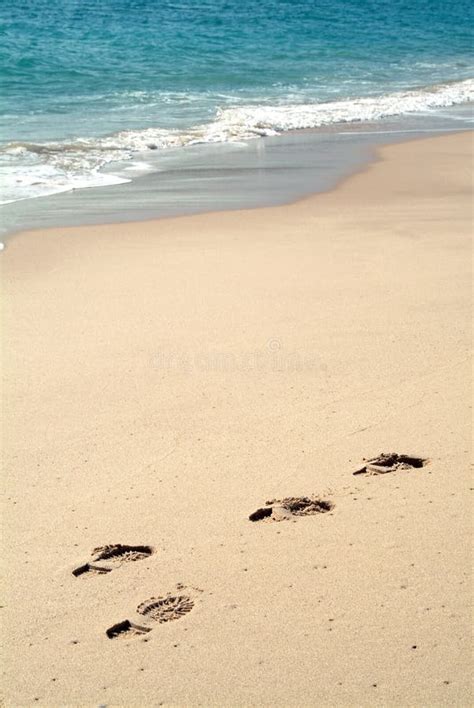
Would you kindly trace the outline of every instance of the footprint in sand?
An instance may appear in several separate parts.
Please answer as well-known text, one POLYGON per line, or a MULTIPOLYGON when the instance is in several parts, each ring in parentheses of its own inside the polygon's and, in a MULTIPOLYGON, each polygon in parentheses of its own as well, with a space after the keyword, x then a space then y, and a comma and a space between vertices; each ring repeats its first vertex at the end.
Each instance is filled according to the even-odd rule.
POLYGON ((194 605, 194 601, 189 597, 185 595, 173 595, 169 594, 158 598, 151 598, 147 601, 140 604, 137 609, 138 613, 154 621, 162 623, 179 619, 193 609, 194 605))
POLYGON ((153 547, 144 545, 136 546, 132 546, 120 544, 114 544, 96 548, 92 551, 92 560, 74 569, 72 573, 75 577, 106 574, 110 572, 115 568, 126 562, 132 562, 144 559, 153 554, 153 547))
POLYGON ((187 595, 175 594, 170 593, 164 596, 154 597, 140 604, 137 608, 136 612, 141 615, 143 624, 139 624, 132 622, 128 619, 118 623, 106 630, 106 634, 109 639, 126 638, 133 638, 150 632, 152 628, 148 624, 152 622, 163 623, 179 619, 190 612, 193 608, 195 603, 193 599, 187 595))
POLYGON ((279 500, 275 499, 266 502, 264 507, 258 509, 249 516, 249 520, 253 522, 264 520, 267 521, 280 521, 292 519, 294 517, 312 515, 331 511, 334 507, 332 502, 314 497, 290 497, 279 500))
POLYGON ((355 475, 362 475, 373 476, 390 473, 399 470, 410 470, 423 467, 428 463, 428 459, 403 454, 391 453, 381 453, 378 457, 368 460, 364 466, 352 473, 355 475))

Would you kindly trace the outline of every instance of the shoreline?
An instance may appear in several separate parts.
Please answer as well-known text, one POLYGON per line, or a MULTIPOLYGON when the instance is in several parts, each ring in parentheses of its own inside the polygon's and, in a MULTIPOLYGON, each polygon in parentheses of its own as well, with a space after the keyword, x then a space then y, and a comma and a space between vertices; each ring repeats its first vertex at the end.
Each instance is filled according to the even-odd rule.
MULTIPOLYGON (((18 238, 29 238, 38 233, 76 232, 82 230, 124 227, 137 227, 142 228, 148 224, 152 226, 164 223, 203 217, 255 212, 296 207, 332 195, 342 189, 354 179, 369 173, 376 165, 387 160, 384 156, 385 151, 393 147, 403 146, 414 143, 419 143, 456 136, 469 135, 474 145, 474 129, 465 128, 460 130, 444 131, 442 135, 431 134, 424 137, 405 138, 402 140, 373 147, 371 153, 362 164, 340 177, 334 185, 322 192, 310 192, 302 195, 293 200, 280 203, 249 207, 238 207, 234 209, 219 209, 151 218, 140 219, 132 221, 126 220, 122 221, 98 222, 84 224, 29 228, 16 231, 6 235, 5 242, 5 248, 10 240, 18 238)), ((306 132, 312 132, 311 128, 306 132)), ((301 133, 306 131, 297 131, 301 133)))
POLYGON ((465 706, 471 703, 470 548, 471 371, 472 132, 384 146, 377 160, 333 189, 287 205, 171 217, 151 221, 26 231, 14 236, 2 255, 4 351, 4 560, 5 707, 28 705, 259 706, 318 704, 327 707, 465 706), (274 523, 247 518, 268 500, 315 495, 331 504, 328 512, 274 523), (367 459, 392 451, 428 459, 425 467, 372 476, 354 476, 367 459), (93 550, 111 543, 150 548, 135 562, 115 562, 105 571, 74 573, 93 561, 93 550), (178 621, 156 622, 140 613, 153 597, 185 597, 178 621), (143 634, 113 634, 125 619, 142 628, 143 634))
MULTIPOLYGON (((251 158, 252 154, 266 148, 274 151, 278 161, 278 149, 289 160, 288 175, 302 157, 299 153, 292 155, 292 141, 299 142, 309 141, 307 149, 314 154, 316 162, 312 172, 302 172, 297 186, 291 188, 273 185, 267 195, 263 193, 258 197, 242 194, 238 197, 236 206, 226 202, 226 194, 244 188, 237 182, 222 183, 223 189, 215 183, 216 194, 212 196, 212 186, 201 193, 199 170, 193 178, 198 194, 193 205, 185 202, 178 214, 170 204, 160 205, 160 200, 167 191, 166 172, 154 172, 117 186, 84 188, 3 205, 4 225, 18 209, 30 215, 22 220, 38 221, 38 225, 32 228, 28 224, 4 226, 7 230, 0 237, 5 244, 21 232, 45 229, 59 229, 125 223, 137 223, 217 212, 249 210, 289 205, 317 194, 323 194, 337 188, 338 184, 363 170, 377 159, 377 151, 388 145, 428 139, 435 137, 472 131, 468 124, 463 127, 449 127, 449 120, 443 128, 435 128, 436 120, 431 127, 408 127, 416 117, 405 116, 400 125, 405 127, 385 131, 379 123, 334 125, 334 131, 326 128, 288 131, 271 139, 259 138, 249 141, 245 149, 251 164, 255 160, 254 168, 266 170, 266 181, 271 184, 272 180, 271 158, 267 170, 264 165, 259 166, 259 157, 251 158), (319 139, 323 140, 322 147, 332 153, 337 164, 330 169, 327 164, 317 167, 319 139), (140 184, 150 182, 148 201, 141 203, 143 189, 140 184), (344 160, 339 154, 346 143, 354 154, 344 160), (134 206, 138 194, 138 202, 128 216, 122 205, 128 202, 134 206), (114 208, 119 217, 113 218, 114 208), (336 142, 325 144, 337 137, 336 142), (49 212, 58 216, 49 217, 49 212), (107 207, 100 206, 105 201, 107 207), (154 180, 158 180, 154 188, 154 180)), ((226 155, 225 150, 235 150, 232 143, 181 148, 188 153, 196 148, 206 150, 224 151, 221 158, 235 164, 236 154, 226 155)), ((180 196, 180 181, 186 185, 186 169, 176 185, 176 193, 173 198, 177 206, 180 196)), ((161 159, 167 159, 172 152, 161 152, 161 159)), ((168 179, 174 179, 172 170, 168 179)), ((181 196, 186 199, 186 190, 181 196)))
POLYGON ((393 93, 387 106, 388 94, 360 96, 360 104, 354 97, 341 101, 294 104, 283 106, 244 106, 243 111, 237 106, 220 109, 215 105, 216 113, 210 121, 176 130, 150 126, 130 129, 125 125, 116 132, 93 131, 92 135, 60 138, 49 133, 49 143, 45 136, 36 143, 33 138, 34 130, 21 137, 14 131, 10 142, 4 141, 3 147, 11 159, 12 172, 2 185, 2 200, 6 206, 17 201, 35 201, 35 197, 46 198, 72 191, 90 188, 94 190, 125 184, 160 170, 161 156, 156 161, 149 149, 156 150, 158 156, 188 147, 222 144, 233 145, 246 144, 256 138, 267 138, 311 132, 354 134, 370 131, 388 133, 413 130, 413 126, 418 126, 418 132, 426 132, 423 122, 433 126, 433 132, 437 132, 440 124, 455 126, 457 123, 472 124, 471 112, 469 108, 474 84, 470 77, 458 81, 454 79, 440 84, 407 88, 405 92, 393 93), (25 149, 27 153, 44 154, 45 160, 28 164, 20 157, 16 162, 17 149, 25 149), (87 159, 80 159, 87 143, 91 149, 87 159), (61 160, 52 159, 51 152, 62 155, 61 160), (424 101, 430 94, 432 100, 424 101), (347 111, 349 105, 356 109, 347 111), (49 178, 44 173, 45 167, 49 178))

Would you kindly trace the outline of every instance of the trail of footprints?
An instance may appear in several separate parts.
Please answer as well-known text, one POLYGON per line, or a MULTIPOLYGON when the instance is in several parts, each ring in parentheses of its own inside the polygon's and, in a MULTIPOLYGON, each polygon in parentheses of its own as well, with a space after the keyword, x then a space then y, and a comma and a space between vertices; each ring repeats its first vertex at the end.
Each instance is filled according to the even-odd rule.
MULTIPOLYGON (((138 606, 136 611, 142 618, 141 624, 126 619, 117 623, 106 630, 106 636, 110 639, 139 637, 153 630, 149 623, 163 623, 179 619, 192 610, 194 606, 194 600, 187 595, 177 594, 169 594, 164 596, 149 599, 138 606)), ((77 567, 71 572, 75 577, 90 576, 106 574, 124 563, 134 562, 145 559, 153 554, 154 549, 149 545, 132 546, 120 544, 114 544, 97 548, 92 551, 91 561, 77 567)), ((178 589, 182 589, 183 585, 177 585, 178 589)))
MULTIPOLYGON (((125 619, 111 626, 105 633, 109 639, 129 639, 146 635, 152 630, 154 625, 180 619, 192 611, 196 603, 188 594, 180 594, 185 586, 177 584, 178 592, 150 598, 137 606, 136 614, 140 616, 136 621, 125 619)), ((113 544, 95 548, 92 552, 90 560, 75 568, 71 573, 77 578, 106 575, 125 563, 136 562, 150 557, 154 552, 153 546, 144 545, 135 546, 119 544, 113 544)), ((327 513, 333 509, 334 505, 331 501, 312 496, 289 497, 267 501, 264 505, 252 513, 248 517, 251 522, 278 522, 288 520, 294 520, 298 517, 327 513)), ((380 475, 398 471, 409 471, 426 466, 429 460, 424 458, 395 453, 382 453, 377 457, 364 461, 365 465, 352 474, 369 476, 380 475)))

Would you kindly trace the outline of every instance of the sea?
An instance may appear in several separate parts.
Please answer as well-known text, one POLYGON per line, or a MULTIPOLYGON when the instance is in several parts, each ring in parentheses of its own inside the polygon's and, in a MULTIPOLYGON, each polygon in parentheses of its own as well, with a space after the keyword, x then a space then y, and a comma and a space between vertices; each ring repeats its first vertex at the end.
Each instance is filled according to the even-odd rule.
POLYGON ((362 163, 380 143, 472 127, 474 91, 473 4, 471 0, 191 0, 0 0, 0 225, 4 234, 26 227, 148 218, 216 209, 279 203, 328 187, 362 163))

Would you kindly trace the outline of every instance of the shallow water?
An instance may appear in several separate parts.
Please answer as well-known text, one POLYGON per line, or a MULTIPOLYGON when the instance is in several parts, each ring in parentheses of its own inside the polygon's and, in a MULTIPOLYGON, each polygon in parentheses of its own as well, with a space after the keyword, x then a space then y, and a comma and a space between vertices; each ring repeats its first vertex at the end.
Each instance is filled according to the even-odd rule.
MULTIPOLYGON (((160 174, 180 159, 183 170, 201 153, 217 160, 227 153, 219 148, 201 151, 200 145, 227 144, 232 158, 252 138, 270 136, 294 129, 376 121, 406 115, 432 116, 439 108, 463 104, 474 96, 472 45, 472 7, 467 0, 451 3, 362 0, 207 0, 197 3, 186 0, 117 0, 112 3, 76 0, 17 0, 0 5, 2 44, 0 67, 2 101, 0 108, 0 202, 25 200, 79 188, 104 186, 108 194, 117 193, 108 186, 143 178, 160 183, 160 174)), ((266 148, 248 147, 249 154, 266 148)))

